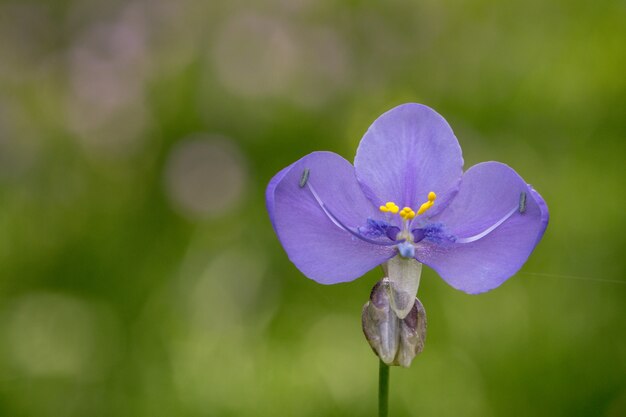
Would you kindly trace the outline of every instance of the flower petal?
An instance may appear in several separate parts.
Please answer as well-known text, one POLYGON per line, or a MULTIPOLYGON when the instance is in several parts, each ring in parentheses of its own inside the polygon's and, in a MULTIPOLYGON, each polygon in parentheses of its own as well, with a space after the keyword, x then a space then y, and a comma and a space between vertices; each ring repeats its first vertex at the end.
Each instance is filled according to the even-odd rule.
POLYGON ((266 205, 270 218, 271 223, 275 231, 276 231, 274 216, 274 198, 276 186, 278 185, 285 175, 293 165, 293 164, 284 168, 275 175, 270 181, 266 189, 266 205))
POLYGON ((432 221, 442 222, 446 231, 456 236, 456 242, 443 242, 435 243, 426 239, 417 245, 416 258, 436 270, 445 281, 455 288, 471 294, 485 292, 497 287, 518 271, 525 262, 541 238, 548 224, 548 209, 542 197, 526 183, 515 171, 506 165, 496 162, 485 162, 470 168, 463 176, 458 194, 446 209, 432 221))
POLYGON ((322 284, 331 284, 353 280, 395 255, 395 248, 388 246, 380 246, 371 244, 358 239, 340 227, 324 210, 313 193, 322 201, 343 224, 355 230, 366 223, 367 219, 377 215, 376 209, 364 195, 356 179, 352 165, 340 156, 330 152, 315 152, 304 157, 276 175, 270 182, 266 192, 266 203, 275 230, 290 259, 304 275, 322 284))
POLYGON ((355 159, 356 174, 365 192, 376 206, 388 201, 392 201, 401 206, 416 208, 426 201, 429 192, 433 191, 439 196, 431 215, 453 197, 462 173, 463 161, 460 146, 450 127, 443 117, 427 106, 413 103, 409 103, 397 107, 381 115, 370 127, 360 142, 355 159))

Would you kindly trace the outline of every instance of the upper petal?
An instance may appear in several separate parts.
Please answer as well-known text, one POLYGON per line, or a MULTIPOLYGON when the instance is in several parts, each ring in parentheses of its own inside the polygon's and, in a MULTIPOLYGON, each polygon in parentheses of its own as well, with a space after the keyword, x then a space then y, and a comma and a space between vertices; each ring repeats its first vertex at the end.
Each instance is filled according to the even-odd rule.
POLYGON ((381 115, 370 127, 362 139, 356 153, 355 162, 356 174, 369 198, 377 205, 391 200, 401 206, 417 207, 425 201, 429 192, 434 191, 439 197, 431 214, 439 207, 445 206, 447 199, 453 197, 462 173, 463 160, 460 147, 454 134, 445 119, 429 107, 420 104, 408 103, 397 107, 381 115))
POLYGON ((416 258, 436 270, 443 279, 453 287, 472 294, 484 292, 497 287, 518 271, 525 262, 541 238, 548 224, 548 209, 542 197, 526 183, 515 171, 506 165, 496 162, 487 162, 473 166, 463 176, 458 194, 446 209, 432 220, 442 223, 446 231, 457 238, 456 242, 438 243, 423 241, 418 245, 416 258))
POLYGON ((318 197, 344 225, 354 229, 365 224, 368 218, 376 216, 376 210, 365 196, 357 182, 352 165, 340 156, 330 152, 315 152, 306 156, 280 172, 271 180, 266 191, 266 204, 275 230, 290 259, 304 275, 320 283, 329 284, 353 280, 395 255, 394 248, 374 245, 356 238, 334 223, 324 211, 314 196, 309 185, 313 188, 318 197), (305 170, 308 170, 307 185, 302 186, 305 170))

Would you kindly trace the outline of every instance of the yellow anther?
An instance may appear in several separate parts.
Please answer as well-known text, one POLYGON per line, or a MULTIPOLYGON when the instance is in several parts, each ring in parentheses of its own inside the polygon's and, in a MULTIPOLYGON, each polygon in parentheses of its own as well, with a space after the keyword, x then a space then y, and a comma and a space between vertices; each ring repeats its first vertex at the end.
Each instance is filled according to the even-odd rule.
POLYGON ((390 212, 393 214, 394 214, 398 213, 399 209, 399 208, 395 203, 391 202, 387 202, 384 206, 380 206, 379 209, 382 212, 390 212))
POLYGON ((422 204, 418 210, 416 215, 420 215, 422 214, 432 207, 436 198, 436 194, 435 193, 431 191, 428 195, 428 201, 422 204))
POLYGON ((395 203, 391 202, 387 202, 386 205, 390 212, 394 213, 394 214, 398 212, 399 208, 395 203))
POLYGON ((428 201, 424 203, 423 203, 418 210, 417 215, 421 215, 422 214, 432 207, 433 203, 434 202, 428 201))
POLYGON ((400 216, 405 220, 410 220, 414 218, 415 216, 415 212, 409 207, 404 207, 400 213, 400 216))

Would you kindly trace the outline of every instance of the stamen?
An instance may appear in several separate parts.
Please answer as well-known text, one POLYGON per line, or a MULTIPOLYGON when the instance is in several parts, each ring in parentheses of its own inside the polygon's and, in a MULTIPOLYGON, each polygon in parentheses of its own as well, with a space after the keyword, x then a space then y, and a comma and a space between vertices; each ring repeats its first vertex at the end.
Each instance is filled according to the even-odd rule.
POLYGON ((409 207, 404 207, 400 213, 400 216, 405 220, 412 220, 415 216, 416 215, 414 211, 409 207))
POLYGON ((398 213, 399 209, 399 207, 393 202, 387 202, 384 206, 380 206, 379 209, 382 212, 390 212, 393 214, 394 214, 398 213))
POLYGON ((403 242, 404 240, 399 241, 383 242, 378 241, 367 238, 356 232, 341 222, 328 208, 322 201, 319 196, 315 191, 312 185, 307 181, 305 184, 322 210, 326 215, 336 226, 345 231, 351 234, 361 240, 373 244, 383 246, 394 246, 399 243, 403 242))
POLYGON ((418 210, 416 215, 421 215, 433 206, 436 199, 436 195, 435 193, 431 191, 428 195, 428 201, 422 204, 418 210))
POLYGON ((458 243, 470 243, 478 240, 484 237, 490 233, 511 217, 514 213, 518 211, 519 207, 515 206, 503 217, 494 224, 482 232, 476 235, 470 237, 464 238, 457 238, 456 241, 458 243))
POLYGON ((309 168, 305 168, 303 172, 299 183, 299 187, 302 188, 307 184, 310 172, 310 170, 309 168))

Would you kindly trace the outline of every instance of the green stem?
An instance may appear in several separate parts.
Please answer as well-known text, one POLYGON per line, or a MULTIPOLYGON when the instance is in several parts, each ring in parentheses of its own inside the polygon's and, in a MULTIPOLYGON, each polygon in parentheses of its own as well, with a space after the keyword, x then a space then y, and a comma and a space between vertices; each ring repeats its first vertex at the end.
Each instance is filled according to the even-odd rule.
POLYGON ((379 417, 387 417, 388 413, 388 402, 389 380, 389 366, 385 364, 381 359, 379 362, 379 389, 378 393, 379 399, 379 417))

